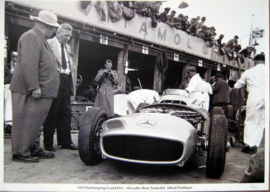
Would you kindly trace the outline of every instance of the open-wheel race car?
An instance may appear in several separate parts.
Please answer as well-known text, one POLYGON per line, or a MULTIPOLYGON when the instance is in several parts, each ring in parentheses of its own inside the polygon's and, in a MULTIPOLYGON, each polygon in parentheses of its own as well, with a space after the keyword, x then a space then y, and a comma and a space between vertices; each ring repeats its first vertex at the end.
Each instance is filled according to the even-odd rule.
POLYGON ((79 134, 79 154, 82 161, 89 165, 96 165, 106 158, 121 161, 134 163, 164 165, 172 165, 183 166, 190 158, 203 153, 207 153, 206 162, 206 173, 208 177, 215 178, 219 178, 224 172, 227 147, 227 134, 228 124, 222 108, 214 108, 210 114, 204 109, 194 106, 184 90, 174 89, 165 90, 158 103, 143 106, 138 108, 135 113, 109 119, 106 111, 102 108, 91 108, 86 112, 82 122, 79 134))

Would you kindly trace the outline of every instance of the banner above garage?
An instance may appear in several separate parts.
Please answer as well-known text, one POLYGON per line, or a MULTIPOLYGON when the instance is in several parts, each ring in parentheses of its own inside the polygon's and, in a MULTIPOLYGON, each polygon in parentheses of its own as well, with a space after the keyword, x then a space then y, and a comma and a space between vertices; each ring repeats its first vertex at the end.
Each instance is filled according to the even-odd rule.
MULTIPOLYGON (((108 7, 107 3, 103 2, 102 9, 97 9, 95 5, 98 1, 93 1, 88 5, 83 7, 80 1, 25 1, 14 1, 14 3, 34 8, 51 10, 60 16, 73 20, 88 24, 94 27, 101 28, 106 30, 133 38, 156 44, 176 50, 182 52, 194 55, 217 62, 218 63, 238 68, 238 64, 234 60, 230 61, 226 56, 220 56, 215 47, 207 47, 207 46, 203 39, 189 35, 185 32, 172 27, 162 22, 158 23, 156 28, 151 27, 152 22, 150 17, 146 17, 136 14, 134 18, 128 21, 122 17, 117 21, 113 22, 108 13, 108 7)), ((244 70, 253 66, 253 61, 249 59, 245 59, 240 65, 242 70, 244 70)))

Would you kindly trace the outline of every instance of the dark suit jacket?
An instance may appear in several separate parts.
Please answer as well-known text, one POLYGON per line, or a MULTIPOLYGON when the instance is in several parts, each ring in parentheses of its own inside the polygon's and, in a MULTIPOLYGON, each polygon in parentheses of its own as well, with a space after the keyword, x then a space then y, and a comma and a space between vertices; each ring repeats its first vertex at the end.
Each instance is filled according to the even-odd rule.
POLYGON ((26 32, 20 37, 17 50, 18 54, 17 63, 11 82, 10 89, 14 92, 26 95, 31 95, 33 90, 40 88, 42 93, 40 98, 55 98, 57 95, 59 87, 60 79, 59 73, 57 69, 57 65, 56 60, 50 47, 43 34, 35 26, 34 28, 26 32))
POLYGON ((217 103, 226 102, 227 102, 228 98, 227 91, 228 93, 229 88, 227 82, 222 79, 219 79, 215 84, 213 87, 213 104, 217 103))
MULTIPOLYGON (((68 60, 70 68, 72 80, 71 88, 71 92, 72 96, 74 93, 75 81, 74 77, 75 79, 76 66, 74 65, 73 58, 73 54, 72 54, 70 46, 67 44, 66 43, 66 48, 68 55, 68 60)), ((50 46, 53 51, 57 61, 58 65, 62 66, 59 50, 57 42, 58 41, 56 37, 53 38, 48 40, 48 42, 50 46)))

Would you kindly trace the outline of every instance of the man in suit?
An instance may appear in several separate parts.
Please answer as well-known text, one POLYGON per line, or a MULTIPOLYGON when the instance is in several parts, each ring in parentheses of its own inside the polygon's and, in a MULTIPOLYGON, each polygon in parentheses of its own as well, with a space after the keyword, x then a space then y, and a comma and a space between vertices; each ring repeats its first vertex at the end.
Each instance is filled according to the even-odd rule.
POLYGON ((217 73, 216 75, 215 73, 215 82, 213 86, 213 99, 212 104, 213 102, 213 107, 216 106, 222 107, 224 108, 226 103, 228 100, 228 95, 229 87, 227 82, 221 78, 221 73, 217 73))
POLYGON ((13 122, 12 133, 12 149, 13 155, 12 160, 14 161, 32 163, 39 162, 39 158, 54 158, 54 153, 46 153, 39 145, 39 137, 41 133, 41 128, 50 106, 53 98, 57 96, 60 81, 55 58, 51 49, 46 39, 50 38, 55 30, 59 25, 57 22, 57 16, 52 12, 43 10, 39 12, 39 16, 35 18, 36 22, 34 28, 26 32, 20 37, 17 50, 18 54, 17 64, 11 81, 10 88, 12 92, 13 122))
POLYGON ((71 103, 70 98, 74 91, 74 88, 72 74, 74 70, 73 59, 70 46, 66 43, 70 40, 72 33, 73 28, 70 24, 64 23, 58 28, 57 32, 56 37, 48 40, 48 42, 54 53, 58 64, 58 69, 60 73, 60 82, 59 91, 57 97, 53 101, 49 112, 46 120, 43 127, 44 137, 44 145, 46 150, 51 151, 55 151, 55 148, 53 146, 53 140, 55 129, 56 127, 57 133, 57 142, 63 149, 67 149, 78 150, 77 146, 73 144, 71 137, 71 103))
POLYGON ((109 59, 106 60, 105 69, 101 69, 99 70, 97 75, 94 80, 96 82, 100 85, 100 87, 97 93, 94 104, 94 107, 100 107, 104 108, 107 112, 109 117, 113 117, 114 115, 114 94, 115 88, 118 84, 118 75, 117 71, 111 69, 112 67, 112 61, 109 59))

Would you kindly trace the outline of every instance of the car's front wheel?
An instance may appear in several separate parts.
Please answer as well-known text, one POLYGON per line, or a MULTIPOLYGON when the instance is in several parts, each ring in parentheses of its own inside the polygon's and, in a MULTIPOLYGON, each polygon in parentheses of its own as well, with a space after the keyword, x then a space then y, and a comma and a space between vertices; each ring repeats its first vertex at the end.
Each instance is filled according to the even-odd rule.
POLYGON ((95 107, 90 109, 85 113, 80 129, 78 141, 79 145, 79 153, 81 160, 85 163, 89 165, 95 165, 101 162, 102 158, 101 156, 100 143, 100 135, 102 131, 102 125, 108 118, 108 116, 106 112, 103 108, 95 108, 95 107))
POLYGON ((210 131, 209 135, 208 146, 206 164, 206 173, 208 177, 213 178, 218 178, 223 174, 225 166, 226 152, 227 139, 227 135, 228 125, 226 117, 223 115, 217 114, 219 115, 213 115, 212 118, 210 131))

